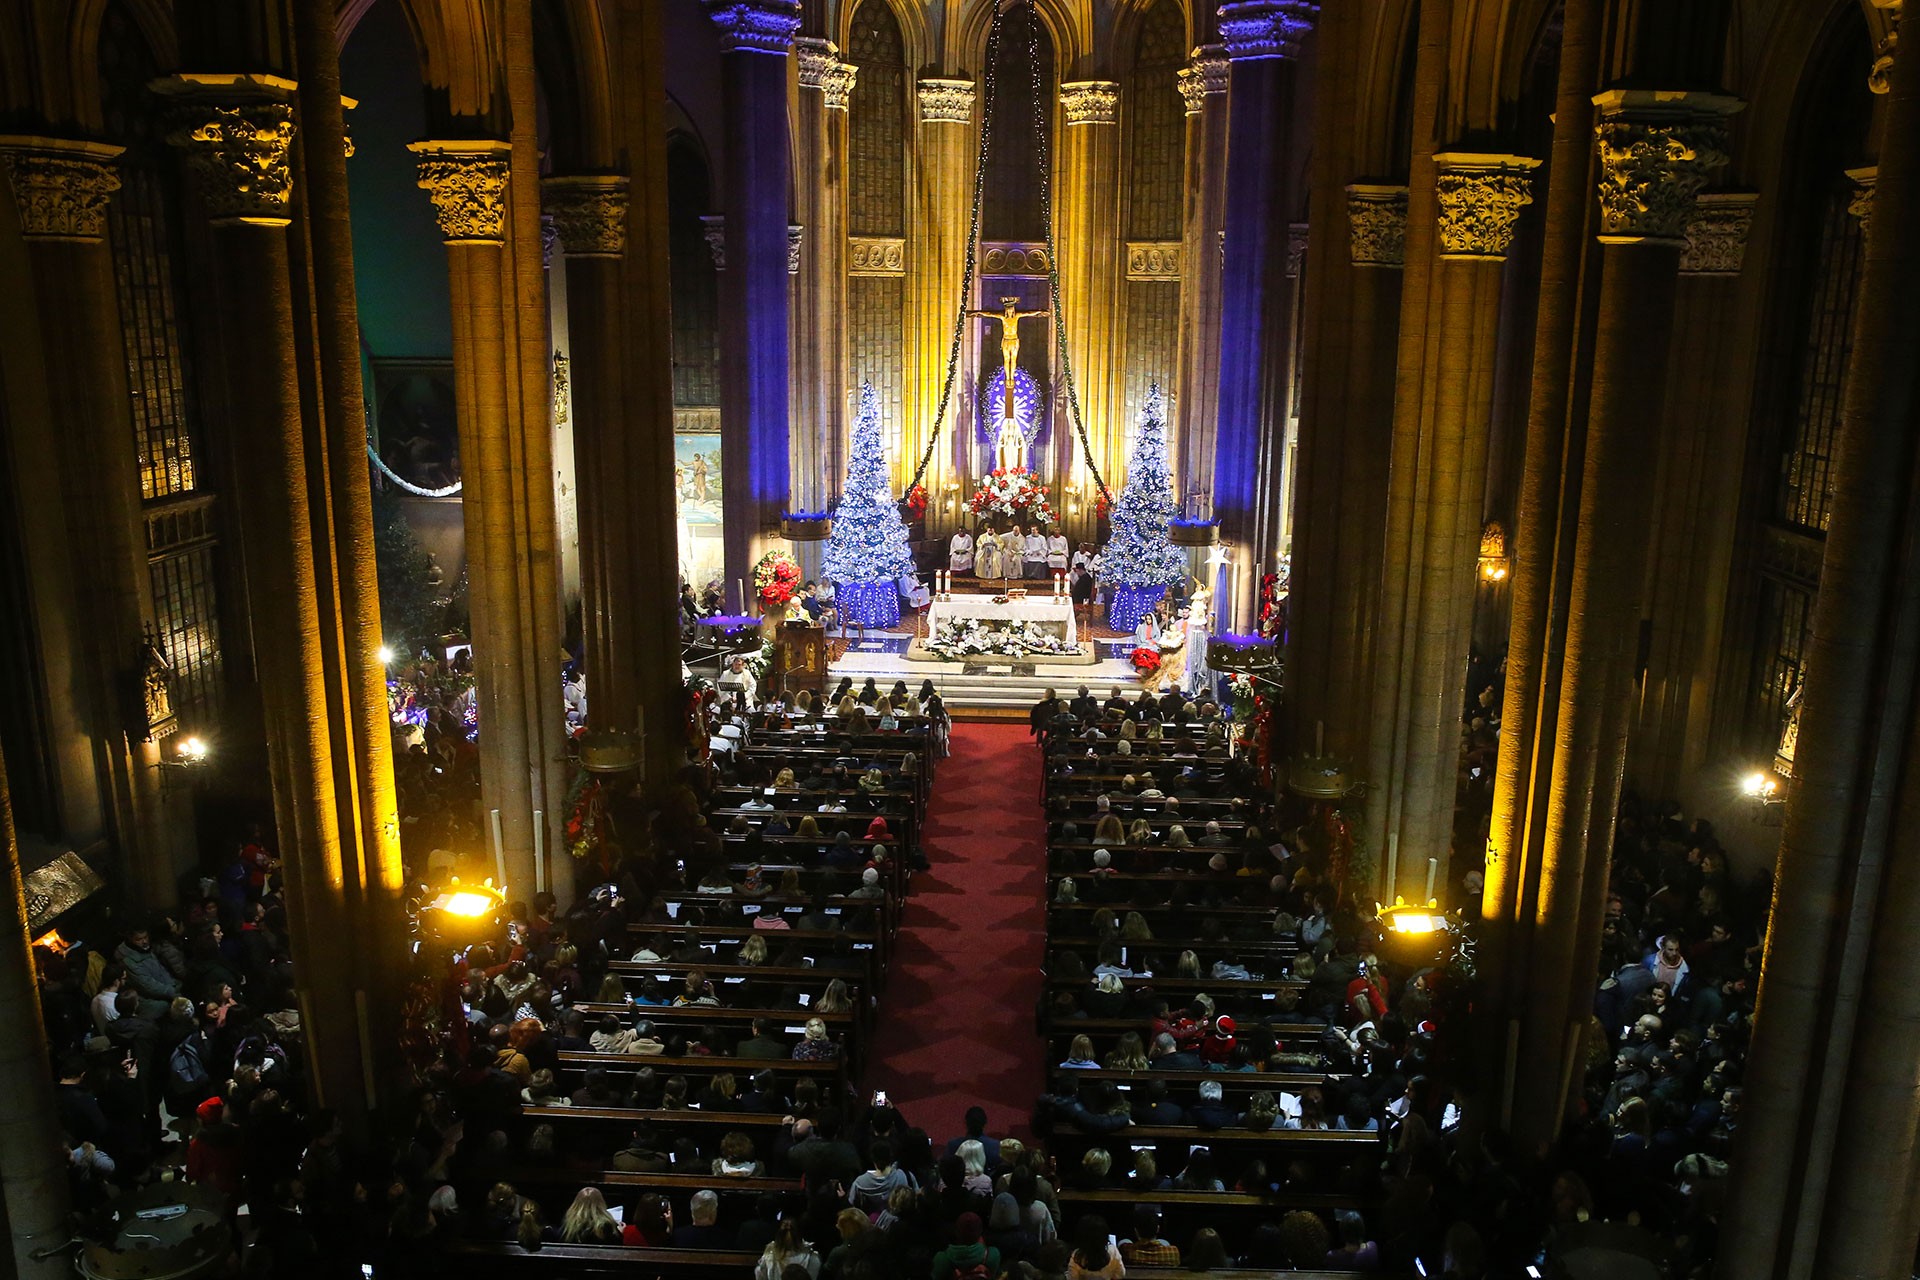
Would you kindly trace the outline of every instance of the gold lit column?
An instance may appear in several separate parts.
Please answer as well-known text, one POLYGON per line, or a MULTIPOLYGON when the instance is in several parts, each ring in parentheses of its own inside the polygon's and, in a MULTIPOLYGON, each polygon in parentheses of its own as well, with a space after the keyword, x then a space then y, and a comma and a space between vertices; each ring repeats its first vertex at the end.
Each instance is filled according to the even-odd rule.
POLYGON ((945 417, 935 421, 946 373, 964 265, 977 137, 974 127, 975 81, 928 77, 917 85, 918 123, 916 128, 908 243, 906 247, 908 335, 904 396, 908 409, 903 431, 902 480, 907 480, 935 430, 942 433, 923 482, 929 494, 928 536, 944 538, 960 523, 959 513, 946 513, 942 499, 950 483, 966 484, 971 477, 959 474, 954 461, 963 455, 954 437, 962 428, 961 400, 968 392, 968 379, 957 375, 945 417))
MULTIPOLYGON (((1057 149, 1053 235, 1057 253, 1066 350, 1094 463, 1117 499, 1124 478, 1126 425, 1115 419, 1119 403, 1115 394, 1119 273, 1123 248, 1119 217, 1119 95, 1116 83, 1096 80, 1064 83, 1060 86, 1061 127, 1057 149)), ((1091 505, 1094 493, 1083 447, 1070 420, 1055 429, 1064 440, 1066 464, 1054 478, 1055 501, 1065 508, 1060 492, 1068 482, 1078 484, 1086 496, 1078 537, 1089 537, 1095 526, 1091 505)))
POLYGON ((1224 51, 1218 44, 1195 48, 1188 66, 1177 74, 1178 87, 1185 103, 1184 204, 1177 370, 1173 393, 1173 425, 1169 456, 1175 463, 1177 501, 1184 515, 1193 490, 1205 493, 1211 483, 1215 419, 1217 414, 1222 254, 1220 244, 1224 224, 1228 64, 1224 51))
POLYGON ((1379 639, 1375 662, 1368 827, 1383 878, 1382 900, 1425 901, 1430 877, 1437 897, 1443 895, 1451 849, 1461 710, 1475 588, 1503 264, 1521 208, 1532 200, 1530 174, 1539 161, 1511 155, 1449 152, 1434 154, 1436 222, 1432 234, 1433 257, 1424 309, 1402 322, 1418 324, 1423 338, 1417 394, 1396 400, 1379 639))
MULTIPOLYGON (((839 60, 837 46, 821 37, 802 36, 795 43, 800 93, 796 120, 795 217, 805 229, 794 287, 792 492, 796 508, 823 510, 835 476, 841 472, 848 396, 845 174, 849 104, 857 70, 839 60)), ((802 545, 795 552, 817 556, 819 549, 802 545)))
POLYGON ((182 151, 212 226, 223 326, 221 350, 232 403, 248 406, 251 429, 235 435, 236 472, 248 478, 236 494, 250 592, 253 654, 258 673, 281 856, 287 864, 294 955, 317 1092, 324 1104, 354 1114, 371 1104, 376 1049, 364 1033, 352 957, 333 941, 354 929, 349 899, 357 890, 363 859, 350 727, 337 716, 328 685, 329 672, 338 672, 340 630, 332 601, 321 600, 322 559, 330 566, 334 545, 324 477, 314 470, 303 405, 303 381, 288 229, 292 216, 294 120, 292 82, 268 75, 175 76, 153 86, 174 101, 179 126, 169 140, 182 151))
POLYGON ((117 844, 129 882, 151 900, 170 900, 175 891, 171 836, 158 786, 159 744, 148 740, 125 691, 140 678, 145 621, 153 615, 113 262, 106 241, 107 205, 120 183, 114 167, 122 148, 49 136, 0 136, 0 160, 16 201, 34 290, 30 301, 43 336, 51 404, 46 422, 15 422, 16 465, 37 461, 46 470, 19 478, 55 486, 65 521, 62 540, 79 613, 80 724, 97 745, 101 810, 105 826, 117 844))
MULTIPOLYGON (((533 652, 530 622, 538 607, 533 574, 524 557, 527 491, 516 472, 518 437, 546 426, 525 423, 511 377, 516 353, 506 312, 515 302, 504 294, 502 255, 508 227, 509 144, 485 139, 411 143, 419 159, 418 182, 431 196, 447 249, 451 293, 456 417, 461 447, 463 506, 479 724, 483 810, 500 810, 508 893, 530 898, 535 884, 532 842, 532 811, 546 798, 536 719, 555 708, 528 705, 525 693, 529 665, 545 672, 557 659, 555 652, 533 652)), ((492 860, 476 850, 483 864, 472 869, 482 875, 492 860)), ((538 477, 552 501, 544 473, 538 477)))

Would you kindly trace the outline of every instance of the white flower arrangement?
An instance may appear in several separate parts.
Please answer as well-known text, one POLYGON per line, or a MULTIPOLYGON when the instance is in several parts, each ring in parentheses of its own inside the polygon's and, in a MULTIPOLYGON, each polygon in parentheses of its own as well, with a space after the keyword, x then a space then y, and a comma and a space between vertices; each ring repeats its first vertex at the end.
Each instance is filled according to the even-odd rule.
POLYGON ((953 658, 989 654, 1014 657, 1037 655, 1077 655, 1083 651, 1079 645, 1047 632, 1038 624, 1027 621, 1014 621, 1001 625, 990 625, 981 619, 965 618, 943 622, 925 646, 931 652, 953 658))

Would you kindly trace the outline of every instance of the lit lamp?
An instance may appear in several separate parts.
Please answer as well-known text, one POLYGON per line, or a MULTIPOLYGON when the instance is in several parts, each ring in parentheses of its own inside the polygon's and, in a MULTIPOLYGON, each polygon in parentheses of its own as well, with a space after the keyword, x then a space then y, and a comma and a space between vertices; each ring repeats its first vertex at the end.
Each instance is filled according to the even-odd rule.
POLYGON ((1450 944, 1447 916, 1437 907, 1437 900, 1430 898, 1425 905, 1407 904, 1402 897, 1396 897, 1393 907, 1378 910, 1378 920, 1382 933, 1380 947, 1397 963, 1415 968, 1436 962, 1450 944))
POLYGON ((395 659, 396 654, 393 648, 383 644, 376 650, 376 658, 383 667, 391 665, 395 659))
POLYGON ((1786 801, 1779 775, 1767 770, 1758 770, 1744 778, 1741 785, 1742 792, 1752 805, 1754 821, 1767 821, 1770 812, 1786 801))
POLYGON ((424 927, 437 937, 453 941, 474 939, 490 934, 504 904, 504 896, 489 879, 477 885, 462 885, 457 876, 422 908, 420 918, 424 927))
POLYGON ((1498 521, 1489 521, 1483 529, 1478 558, 1478 570, 1481 578, 1488 583, 1498 583, 1508 577, 1509 567, 1504 528, 1498 521))
POLYGON ((186 735, 176 740, 171 756, 163 753, 153 766, 160 771, 163 792, 167 789, 169 781, 179 772, 198 769, 206 763, 210 756, 210 745, 205 739, 195 735, 186 735))

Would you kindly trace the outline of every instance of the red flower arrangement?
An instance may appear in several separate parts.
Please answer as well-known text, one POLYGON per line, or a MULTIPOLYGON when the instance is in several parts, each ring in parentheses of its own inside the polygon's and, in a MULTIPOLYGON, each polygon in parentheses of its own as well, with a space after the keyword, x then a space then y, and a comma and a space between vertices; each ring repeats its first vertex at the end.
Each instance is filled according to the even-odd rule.
POLYGON ((902 503, 907 520, 918 520, 924 517, 928 506, 928 496, 924 485, 916 484, 909 490, 902 503))
POLYGON ((776 550, 769 552, 756 564, 753 577, 756 594, 764 609, 783 607, 792 599, 802 580, 802 572, 797 562, 785 551, 776 550))
POLYGON ((1132 650, 1129 656, 1130 663, 1141 676, 1150 676, 1159 670, 1163 658, 1157 649, 1147 646, 1139 646, 1132 650))
POLYGON ((1010 520, 1019 523, 1032 521, 1050 525, 1056 523, 1056 517, 1050 505, 1046 489, 1024 468, 995 468, 983 479, 968 504, 973 514, 984 519, 1010 520))

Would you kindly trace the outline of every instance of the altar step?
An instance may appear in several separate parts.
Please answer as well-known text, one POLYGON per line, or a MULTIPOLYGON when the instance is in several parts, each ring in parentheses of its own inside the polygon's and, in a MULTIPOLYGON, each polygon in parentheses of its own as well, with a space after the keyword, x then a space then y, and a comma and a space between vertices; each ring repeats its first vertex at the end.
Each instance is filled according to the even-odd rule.
POLYGON ((1102 692, 1117 684, 1131 691, 1139 681, 1126 661, 1107 659, 1091 665, 1069 665, 1028 662, 992 657, 970 663, 910 660, 899 654, 863 652, 852 648, 829 669, 833 681, 848 675, 858 684, 871 675, 883 689, 903 679, 917 692, 922 681, 930 679, 953 715, 974 711, 1022 711, 1038 701, 1048 687, 1067 697, 1082 683, 1102 692))

